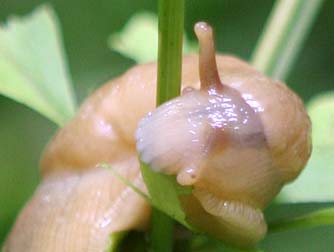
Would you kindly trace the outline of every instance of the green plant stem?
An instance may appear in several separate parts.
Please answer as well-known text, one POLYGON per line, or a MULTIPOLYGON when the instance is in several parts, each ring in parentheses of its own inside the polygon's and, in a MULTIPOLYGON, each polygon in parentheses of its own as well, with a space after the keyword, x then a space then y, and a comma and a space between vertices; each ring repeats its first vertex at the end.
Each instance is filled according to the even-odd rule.
POLYGON ((158 59, 158 68, 157 91, 157 106, 179 95, 181 86, 181 75, 182 53, 182 45, 184 21, 184 0, 159 0, 159 36, 158 59))
POLYGON ((153 211, 152 221, 151 240, 151 247, 154 252, 171 252, 173 249, 173 227, 174 229, 173 221, 171 218, 164 213, 155 208, 153 211))
MULTIPOLYGON (((159 36, 157 82, 157 106, 179 95, 181 86, 182 51, 182 45, 184 21, 184 0, 159 0, 159 36)), ((151 232, 151 246, 154 252, 171 252, 173 245, 173 219, 157 209, 153 209, 153 214, 151 232)))
POLYGON ((269 17, 267 23, 251 57, 251 61, 255 67, 272 77, 278 79, 285 80, 293 66, 296 59, 303 46, 303 43, 310 31, 317 15, 324 0, 277 0, 269 17))
POLYGON ((269 233, 273 233, 286 231, 294 229, 299 229, 312 228, 320 226, 325 226, 334 225, 334 208, 329 208, 317 211, 316 211, 309 214, 291 219, 274 222, 269 224, 269 233))

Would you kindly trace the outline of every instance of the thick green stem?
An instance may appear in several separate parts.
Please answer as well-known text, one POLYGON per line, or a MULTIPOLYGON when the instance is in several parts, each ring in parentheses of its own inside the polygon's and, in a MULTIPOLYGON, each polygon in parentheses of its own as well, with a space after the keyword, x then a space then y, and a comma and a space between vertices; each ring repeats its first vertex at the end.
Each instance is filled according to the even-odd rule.
POLYGON ((285 80, 293 66, 296 59, 303 46, 303 43, 311 29, 317 15, 324 0, 277 0, 263 32, 253 53, 251 61, 256 68, 274 78, 285 80))
MULTIPOLYGON (((181 87, 182 54, 182 45, 184 21, 184 0, 159 0, 159 38, 158 61, 157 94, 157 106, 179 95, 181 87)), ((173 219, 157 209, 153 209, 153 214, 151 236, 151 246, 154 252, 171 252, 173 245, 173 219)))

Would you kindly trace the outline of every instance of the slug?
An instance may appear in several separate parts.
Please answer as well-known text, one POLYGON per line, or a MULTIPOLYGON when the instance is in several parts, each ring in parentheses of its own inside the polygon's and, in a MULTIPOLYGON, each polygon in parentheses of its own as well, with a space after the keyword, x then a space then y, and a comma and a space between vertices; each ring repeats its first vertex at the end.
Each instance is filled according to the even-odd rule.
POLYGON ((192 55, 183 57, 182 72, 182 95, 155 109, 156 79, 156 63, 134 66, 122 76, 107 83, 92 94, 83 104, 74 118, 56 134, 46 148, 41 159, 41 170, 42 180, 31 199, 20 213, 4 246, 4 252, 81 252, 85 251, 96 252, 106 251, 111 233, 133 229, 145 230, 149 224, 150 206, 146 201, 116 178, 106 169, 99 167, 104 162, 145 192, 146 189, 140 173, 138 155, 156 171, 176 175, 180 185, 193 185, 193 194, 181 199, 190 223, 228 243, 240 246, 252 246, 266 234, 266 225, 262 212, 284 184, 296 178, 308 160, 311 150, 310 130, 311 124, 300 99, 284 84, 269 79, 244 62, 234 57, 215 54, 211 27, 204 23, 199 23, 194 27, 200 43, 200 56, 192 55))
MULTIPOLYGON (((136 134, 138 151, 142 160, 156 171, 171 175, 175 175, 179 184, 193 187, 193 196, 182 200, 183 206, 191 223, 232 245, 244 247, 252 246, 264 237, 267 228, 262 211, 278 193, 283 185, 295 179, 306 164, 311 152, 311 144, 310 135, 311 123, 300 98, 283 84, 265 77, 246 63, 235 58, 218 55, 216 61, 212 30, 206 23, 200 22, 195 25, 195 32, 200 42, 199 76, 199 88, 186 88, 182 95, 160 106, 141 120, 136 134)), ((198 83, 196 68, 197 62, 192 59, 191 71, 184 70, 188 83, 198 83)))

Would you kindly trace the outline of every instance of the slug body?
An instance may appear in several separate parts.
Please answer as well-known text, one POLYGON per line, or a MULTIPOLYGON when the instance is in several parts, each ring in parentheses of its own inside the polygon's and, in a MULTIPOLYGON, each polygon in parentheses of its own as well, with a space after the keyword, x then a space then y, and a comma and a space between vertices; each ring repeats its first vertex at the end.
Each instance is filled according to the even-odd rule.
POLYGON ((193 193, 191 197, 182 199, 189 221, 199 228, 233 245, 244 247, 252 246, 264 237, 267 228, 262 211, 280 190, 284 184, 295 178, 306 164, 311 152, 310 131, 311 124, 300 99, 283 84, 269 79, 245 63, 234 58, 217 56, 217 65, 216 60, 211 27, 204 23, 198 23, 194 29, 200 42, 201 50, 199 61, 200 89, 189 88, 180 96, 164 104, 149 114, 140 122, 137 133, 137 149, 142 160, 157 171, 176 176, 178 182, 182 185, 193 186, 193 193))
POLYGON ((243 61, 230 56, 215 55, 211 28, 200 22, 195 31, 201 43, 200 61, 196 55, 183 57, 182 74, 183 94, 154 110, 156 87, 156 63, 135 66, 122 76, 104 85, 86 100, 74 118, 56 134, 46 149, 41 160, 42 181, 32 198, 20 214, 4 246, 4 252, 79 252, 86 251, 95 252, 106 251, 111 233, 133 229, 144 230, 149 223, 150 208, 147 202, 125 185, 109 171, 97 165, 105 163, 140 188, 146 190, 139 169, 138 155, 155 170, 168 174, 176 175, 180 185, 193 185, 193 194, 182 199, 182 203, 190 223, 229 243, 240 246, 252 246, 266 234, 266 226, 262 211, 279 191, 284 184, 294 179, 305 165, 310 154, 311 144, 309 136, 310 122, 300 99, 283 84, 269 79, 243 61))

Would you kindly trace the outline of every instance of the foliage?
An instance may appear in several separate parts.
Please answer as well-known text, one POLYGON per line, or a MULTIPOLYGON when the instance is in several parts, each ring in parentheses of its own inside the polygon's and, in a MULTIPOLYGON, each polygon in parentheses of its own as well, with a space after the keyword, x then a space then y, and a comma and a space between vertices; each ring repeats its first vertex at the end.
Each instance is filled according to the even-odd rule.
POLYGON ((29 16, 21 19, 14 17, 9 18, 8 22, 0 28, 0 93, 29 106, 60 125, 70 118, 74 114, 75 108, 75 103, 70 80, 59 33, 58 22, 51 8, 47 6, 42 6, 29 16))
MULTIPOLYGON (((121 31, 111 35, 108 40, 108 44, 110 48, 131 59, 138 63, 144 63, 157 60, 158 46, 158 17, 154 13, 146 12, 139 12, 132 16, 121 31), (146 38, 150 38, 149 40, 146 38)), ((183 53, 187 54, 188 53, 196 52, 196 44, 190 41, 189 40, 186 35, 184 35, 183 42, 183 53)))

